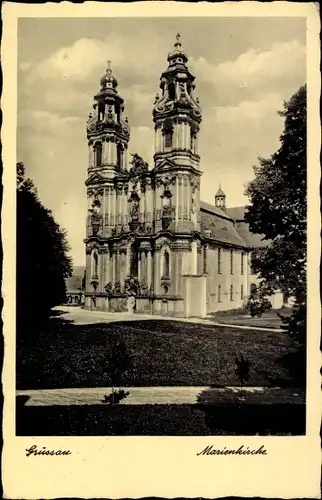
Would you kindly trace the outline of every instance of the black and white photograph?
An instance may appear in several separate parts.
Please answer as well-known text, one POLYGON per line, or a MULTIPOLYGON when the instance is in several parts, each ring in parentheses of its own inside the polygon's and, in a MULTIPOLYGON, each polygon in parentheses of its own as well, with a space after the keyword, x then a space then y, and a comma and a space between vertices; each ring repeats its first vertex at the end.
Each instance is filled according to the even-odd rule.
MULTIPOLYGON (((15 436, 29 438, 25 453, 28 461, 72 453, 72 440, 59 448, 37 437, 205 437, 194 453, 201 461, 206 456, 267 456, 267 437, 305 437, 308 432, 307 348, 308 244, 308 77, 307 18, 303 16, 125 16, 53 16, 25 16, 17 19, 16 195, 15 376, 15 436), (232 445, 223 438, 244 438, 232 445)), ((320 168, 313 160, 309 168, 320 168)))

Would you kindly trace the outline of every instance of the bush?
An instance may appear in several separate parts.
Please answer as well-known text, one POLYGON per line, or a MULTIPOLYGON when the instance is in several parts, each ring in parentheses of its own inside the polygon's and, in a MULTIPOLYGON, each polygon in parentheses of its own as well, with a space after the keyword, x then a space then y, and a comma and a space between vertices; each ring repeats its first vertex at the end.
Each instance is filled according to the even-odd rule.
POLYGON ((271 303, 267 297, 263 295, 263 294, 260 289, 255 289, 257 290, 252 291, 245 305, 245 309, 249 312, 252 317, 258 316, 259 317, 266 311, 270 310, 272 307, 271 303))
POLYGON ((103 398, 102 403, 113 405, 117 404, 122 400, 126 398, 130 393, 129 391, 125 391, 122 389, 120 389, 116 391, 112 390, 112 391, 113 392, 108 395, 104 395, 104 400, 103 398))
POLYGON ((129 296, 133 295, 135 296, 139 294, 141 288, 139 280, 135 277, 132 276, 128 276, 124 281, 124 290, 125 294, 129 296))

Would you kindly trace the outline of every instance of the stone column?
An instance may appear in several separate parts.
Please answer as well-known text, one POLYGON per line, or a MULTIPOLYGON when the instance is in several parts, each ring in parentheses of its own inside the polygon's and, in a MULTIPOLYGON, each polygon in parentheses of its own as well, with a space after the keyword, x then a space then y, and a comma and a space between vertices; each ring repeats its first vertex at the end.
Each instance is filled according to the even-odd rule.
POLYGON ((117 249, 116 256, 116 280, 119 281, 120 281, 120 251, 121 250, 117 249))
POLYGON ((156 294, 160 294, 160 252, 158 251, 157 250, 154 254, 154 289, 156 294))
POLYGON ((187 188, 188 182, 187 177, 185 174, 183 177, 183 218, 185 221, 188 217, 187 209, 188 203, 188 196, 187 188))
POLYGON ((122 197, 123 201, 123 206, 122 210, 123 214, 123 220, 122 222, 124 226, 126 226, 128 222, 127 205, 128 205, 127 198, 127 189, 124 185, 123 189, 123 193, 122 197))
POLYGON ((149 249, 147 252, 147 284, 149 289, 152 283, 152 257, 151 252, 149 249))
POLYGON ((117 219, 117 225, 120 226, 121 226, 123 221, 122 218, 122 211, 123 207, 122 198, 123 188, 122 190, 122 185, 118 185, 117 190, 117 210, 118 214, 117 219))
POLYGON ((125 265, 126 273, 126 277, 130 275, 131 267, 131 249, 130 244, 127 248, 126 253, 126 267, 125 265))
POLYGON ((181 293, 181 288, 180 283, 181 285, 182 264, 182 256, 181 252, 175 252, 176 267, 175 272, 175 293, 178 295, 182 294, 181 293))
POLYGON ((140 282, 141 278, 141 252, 139 249, 138 254, 138 279, 140 282))
POLYGON ((119 257, 120 257, 119 265, 120 273, 120 279, 121 289, 123 292, 124 286, 124 282, 126 275, 125 276, 126 264, 126 258, 125 249, 121 249, 119 257))
POLYGON ((110 274, 111 257, 109 252, 107 251, 106 255, 105 256, 106 265, 105 272, 105 283, 104 285, 110 281, 110 274))
POLYGON ((86 253, 86 275, 85 290, 86 292, 90 291, 91 273, 91 254, 87 252, 86 253))
POLYGON ((115 251, 113 251, 112 256, 112 282, 115 283, 116 279, 116 255, 115 251))
POLYGON ((147 218, 147 222, 151 224, 152 220, 153 209, 153 205, 152 192, 151 183, 150 179, 147 179, 146 190, 146 205, 147 215, 146 213, 147 218))

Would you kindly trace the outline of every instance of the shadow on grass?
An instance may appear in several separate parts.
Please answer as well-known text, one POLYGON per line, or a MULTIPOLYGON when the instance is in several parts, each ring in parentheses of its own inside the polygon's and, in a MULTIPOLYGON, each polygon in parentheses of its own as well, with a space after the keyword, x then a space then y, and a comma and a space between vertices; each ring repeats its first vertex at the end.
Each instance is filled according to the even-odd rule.
POLYGON ((130 435, 163 436, 242 435, 300 435, 305 433, 305 405, 255 405, 239 408, 235 405, 227 406, 203 405, 120 405, 113 408, 100 405, 88 406, 46 406, 42 407, 32 406, 18 407, 16 417, 16 434, 20 436, 121 436, 130 435))
MULTIPOLYGON (((277 359, 277 362, 288 374, 293 386, 305 389, 306 387, 306 351, 305 347, 301 346, 286 353, 277 359)), ((268 379, 272 385, 277 386, 284 388, 289 386, 289 383, 287 379, 279 377, 275 377, 268 374, 268 379)))
POLYGON ((219 386, 236 385, 234 361, 236 356, 242 353, 251 361, 252 370, 248 385, 253 386, 263 386, 273 384, 268 378, 286 378, 285 385, 290 385, 286 368, 277 364, 277 358, 289 351, 290 341, 281 334, 273 332, 267 334, 253 329, 251 336, 247 330, 204 324, 155 319, 93 323, 80 325, 66 318, 61 314, 53 314, 38 335, 31 335, 27 330, 24 344, 17 344, 17 389, 36 389, 78 387, 104 387, 112 385, 106 361, 106 357, 115 342, 123 342, 127 352, 133 359, 133 369, 127 372, 121 381, 121 386, 206 386, 213 385, 219 386))

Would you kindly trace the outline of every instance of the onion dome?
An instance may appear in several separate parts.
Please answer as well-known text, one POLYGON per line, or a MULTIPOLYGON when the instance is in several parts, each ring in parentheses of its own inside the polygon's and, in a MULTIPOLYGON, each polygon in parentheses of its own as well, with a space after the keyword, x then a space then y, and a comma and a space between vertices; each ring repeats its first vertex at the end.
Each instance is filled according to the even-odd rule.
POLYGON ((172 64, 179 63, 187 63, 188 59, 188 58, 184 51, 182 50, 181 35, 178 33, 176 36, 176 42, 174 45, 174 49, 168 54, 168 58, 167 59, 170 65, 172 64))
POLYGON ((105 75, 101 78, 100 82, 102 89, 111 88, 115 89, 118 85, 118 83, 115 77, 113 76, 112 71, 110 66, 111 62, 112 61, 107 61, 108 65, 105 75))

